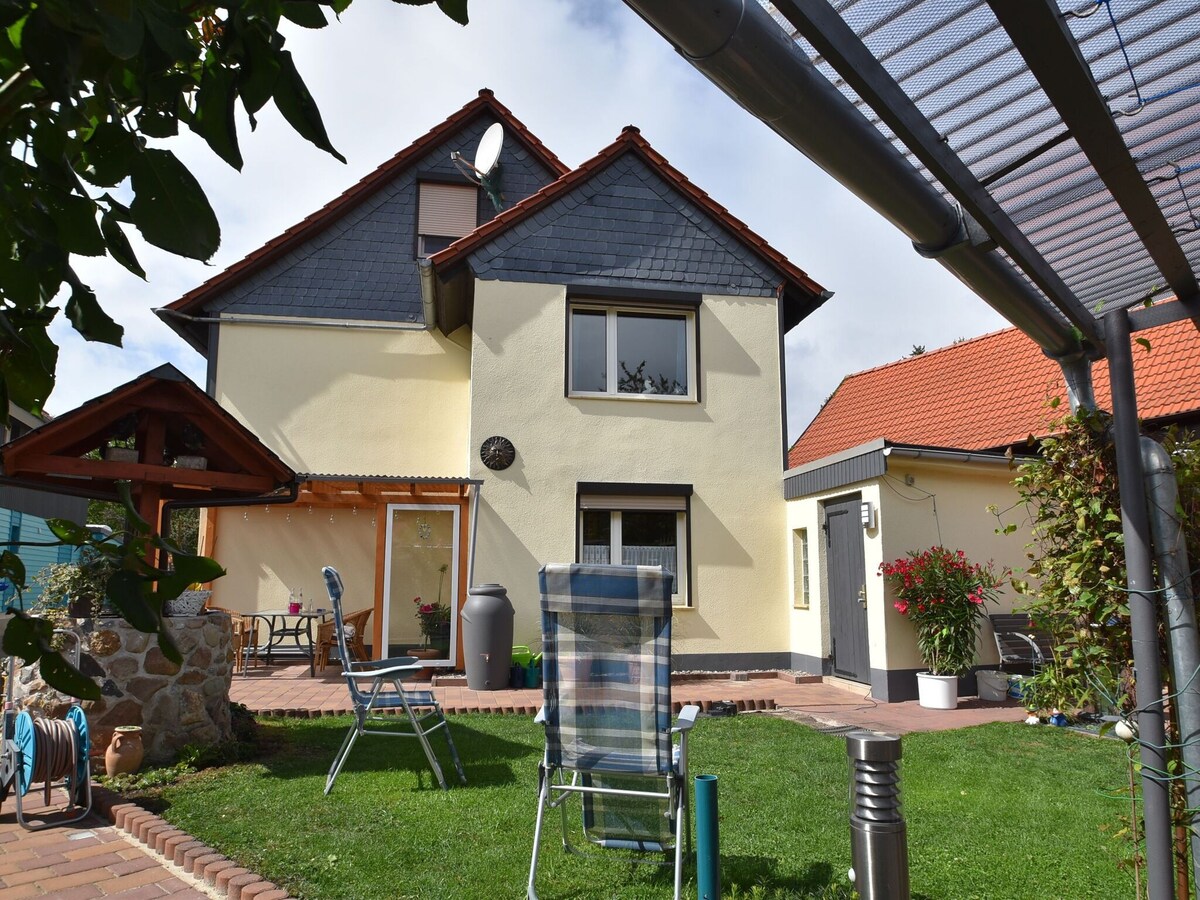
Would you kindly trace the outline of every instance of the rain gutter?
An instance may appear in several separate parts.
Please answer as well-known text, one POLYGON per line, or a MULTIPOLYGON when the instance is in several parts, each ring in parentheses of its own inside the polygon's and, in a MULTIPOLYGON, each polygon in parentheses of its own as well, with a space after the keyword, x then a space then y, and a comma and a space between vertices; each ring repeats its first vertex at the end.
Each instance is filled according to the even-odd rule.
POLYGON ((179 311, 163 307, 151 310, 162 319, 173 318, 189 323, 226 325, 227 324, 244 324, 268 326, 297 327, 313 327, 370 330, 398 330, 429 331, 433 325, 418 323, 367 321, 305 317, 286 317, 233 314, 217 316, 193 316, 179 311))
POLYGON ((1009 466, 1033 457, 1015 456, 1011 459, 1003 454, 987 453, 941 449, 902 447, 893 446, 884 448, 882 452, 885 457, 893 457, 916 459, 923 459, 970 464, 989 464, 1009 466))
POLYGON ((1102 336, 1092 316, 1070 324, 994 249, 991 221, 987 231, 948 202, 880 132, 816 68, 764 9, 752 0, 714 0, 701 6, 665 0, 624 0, 709 79, 904 233, 922 255, 936 259, 965 285, 1057 359, 1075 355, 1085 348, 1077 335, 1081 332, 1090 340, 1092 354, 1103 349, 1102 336))

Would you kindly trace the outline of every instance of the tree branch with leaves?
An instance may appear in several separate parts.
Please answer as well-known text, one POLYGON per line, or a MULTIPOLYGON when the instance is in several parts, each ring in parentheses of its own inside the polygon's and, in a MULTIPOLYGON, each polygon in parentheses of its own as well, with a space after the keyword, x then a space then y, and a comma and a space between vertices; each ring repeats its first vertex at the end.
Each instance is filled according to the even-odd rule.
MULTIPOLYGON (((153 246, 187 258, 209 261, 220 245, 220 224, 199 182, 166 144, 184 127, 203 138, 213 152, 238 171, 243 166, 235 115, 239 104, 254 129, 257 115, 270 102, 301 137, 344 162, 328 136, 315 100, 301 76, 280 27, 284 22, 319 30, 351 5, 351 0, 0 0, 0 138, 10 151, 0 157, 0 414, 6 422, 10 402, 39 414, 54 385, 58 351, 47 330, 61 309, 84 339, 121 346, 123 332, 73 266, 73 257, 110 257, 139 278, 147 278, 128 236, 131 227, 153 246)), ((50 526, 62 542, 119 558, 106 593, 132 625, 157 635, 167 657, 179 658, 161 626, 161 605, 193 581, 206 582, 224 573, 214 561, 178 551, 140 522, 124 547, 93 540, 80 525, 55 519, 50 526), (172 569, 153 564, 155 550, 170 556, 172 569)), ((4 650, 41 664, 44 679, 55 688, 86 698, 97 689, 50 648, 51 623, 19 611, 5 633, 4 650)), ((451 20, 467 24, 467 0, 392 0, 403 5, 437 5, 451 20)), ((23 590, 26 572, 15 552, 0 553, 0 574, 23 590)))

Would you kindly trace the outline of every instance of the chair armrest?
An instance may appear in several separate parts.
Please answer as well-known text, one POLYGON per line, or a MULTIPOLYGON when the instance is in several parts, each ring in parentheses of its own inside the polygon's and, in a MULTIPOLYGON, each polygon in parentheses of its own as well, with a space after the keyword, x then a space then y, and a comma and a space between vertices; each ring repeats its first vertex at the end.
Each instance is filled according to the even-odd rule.
POLYGON ((676 725, 671 729, 671 733, 674 734, 689 731, 695 724, 696 718, 700 710, 699 706, 693 705, 689 705, 682 708, 676 720, 676 725))
POLYGON ((351 668, 366 667, 388 667, 404 665, 416 665, 420 666, 420 661, 416 657, 408 656, 401 656, 376 660, 353 660, 349 663, 351 668))
POLYGON ((1011 632, 1012 636, 1016 637, 1025 642, 1029 645, 1033 660, 1042 663, 1046 662, 1044 656, 1040 648, 1032 636, 1019 632, 1011 632))
MULTIPOLYGON (((394 677, 401 674, 410 674, 419 671, 422 667, 420 663, 415 662, 401 665, 384 666, 377 664, 371 667, 353 668, 342 672, 343 677, 358 679, 372 679, 394 677)), ((363 663, 356 663, 355 666, 363 666, 363 663)), ((382 662, 391 662, 391 660, 379 661, 382 662)))

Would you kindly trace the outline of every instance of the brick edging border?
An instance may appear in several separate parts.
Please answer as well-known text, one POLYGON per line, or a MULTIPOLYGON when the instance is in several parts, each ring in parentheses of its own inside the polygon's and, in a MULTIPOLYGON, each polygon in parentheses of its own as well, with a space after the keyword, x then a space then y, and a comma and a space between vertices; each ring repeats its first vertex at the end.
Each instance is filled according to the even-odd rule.
MULTIPOLYGON (((315 718, 353 715, 354 709, 338 709, 282 708, 272 707, 268 708, 249 708, 253 715, 265 718, 315 718)), ((772 710, 776 708, 776 700, 769 698, 743 698, 727 701, 685 699, 672 701, 673 712, 678 714, 684 705, 697 705, 706 713, 714 702, 732 702, 740 712, 772 710)), ((447 716, 474 713, 535 716, 540 709, 536 706, 521 704, 510 704, 492 708, 484 708, 477 705, 460 706, 443 704, 442 709, 447 716)), ((375 712, 380 715, 405 715, 402 709, 386 709, 375 712)))
POLYGON ((143 844, 147 851, 177 866, 230 900, 294 900, 286 890, 247 870, 163 819, 107 788, 92 783, 93 811, 121 831, 143 844))

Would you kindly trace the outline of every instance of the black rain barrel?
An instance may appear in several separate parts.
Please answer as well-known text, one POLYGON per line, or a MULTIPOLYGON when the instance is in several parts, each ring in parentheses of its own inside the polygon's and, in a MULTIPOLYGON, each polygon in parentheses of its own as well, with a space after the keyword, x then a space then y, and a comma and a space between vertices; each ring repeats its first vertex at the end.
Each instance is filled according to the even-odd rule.
POLYGON ((512 649, 515 612, 504 587, 498 584, 481 584, 469 588, 468 597, 462 609, 464 660, 468 688, 474 690, 498 690, 508 687, 510 676, 510 661, 512 649))

